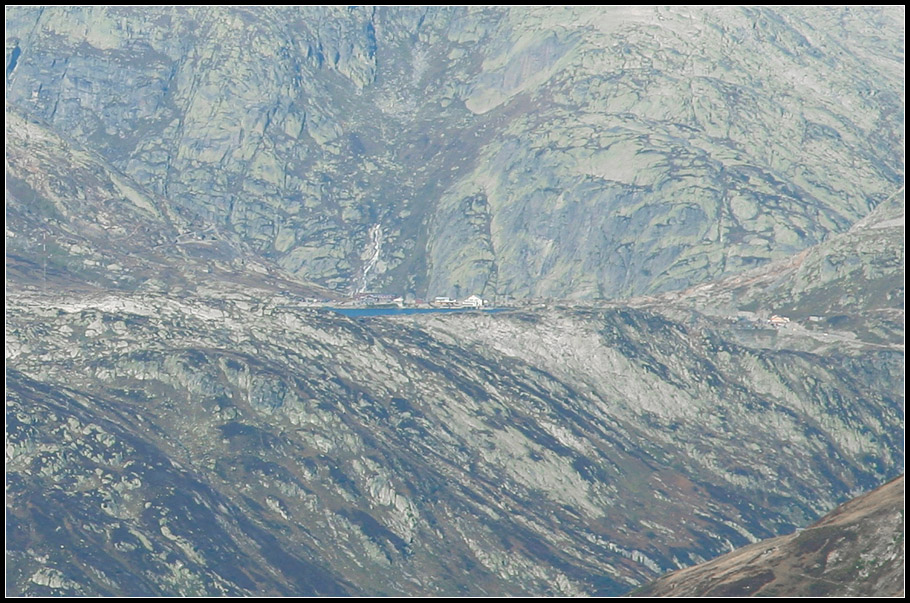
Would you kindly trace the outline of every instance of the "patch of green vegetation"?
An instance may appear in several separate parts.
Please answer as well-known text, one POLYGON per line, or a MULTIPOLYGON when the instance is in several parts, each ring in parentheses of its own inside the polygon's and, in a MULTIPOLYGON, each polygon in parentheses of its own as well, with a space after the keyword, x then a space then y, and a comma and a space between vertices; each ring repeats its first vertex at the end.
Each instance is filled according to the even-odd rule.
POLYGON ((7 173, 6 184, 7 189, 22 205, 27 211, 37 216, 47 218, 63 218, 56 206, 52 201, 37 193, 26 181, 7 173))

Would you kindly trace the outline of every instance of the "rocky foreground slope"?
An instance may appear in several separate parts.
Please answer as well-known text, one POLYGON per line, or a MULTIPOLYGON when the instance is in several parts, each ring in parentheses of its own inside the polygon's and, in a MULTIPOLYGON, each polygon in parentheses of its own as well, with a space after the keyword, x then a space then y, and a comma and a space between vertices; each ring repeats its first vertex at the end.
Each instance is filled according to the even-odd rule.
POLYGON ((905 485, 903 476, 871 492, 842 505, 811 526, 795 534, 756 543, 707 563, 679 571, 635 592, 635 596, 737 596, 904 596, 904 499, 905 485))
POLYGON ((8 580, 15 594, 301 594, 618 594, 661 573, 803 525, 849 495, 868 489, 902 470, 903 354, 874 347, 816 354, 775 347, 741 346, 709 323, 688 327, 651 312, 626 309, 359 320, 264 301, 260 295, 180 300, 149 296, 10 294, 7 311, 8 580))

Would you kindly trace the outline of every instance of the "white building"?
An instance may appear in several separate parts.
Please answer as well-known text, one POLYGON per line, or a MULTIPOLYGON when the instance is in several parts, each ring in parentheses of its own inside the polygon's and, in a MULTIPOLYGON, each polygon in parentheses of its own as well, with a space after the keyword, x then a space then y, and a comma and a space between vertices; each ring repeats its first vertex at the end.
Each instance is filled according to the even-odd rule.
POLYGON ((481 308, 484 304, 483 299, 476 295, 472 295, 466 299, 462 301, 462 305, 465 307, 481 308))

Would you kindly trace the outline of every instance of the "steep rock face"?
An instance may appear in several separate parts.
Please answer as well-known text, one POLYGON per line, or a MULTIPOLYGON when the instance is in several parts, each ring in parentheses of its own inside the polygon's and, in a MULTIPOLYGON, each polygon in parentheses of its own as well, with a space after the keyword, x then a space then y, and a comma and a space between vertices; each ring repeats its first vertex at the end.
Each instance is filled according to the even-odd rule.
POLYGON ((168 201, 140 185, 96 154, 62 138, 44 123, 8 109, 5 120, 6 158, 6 262, 8 284, 13 288, 38 289, 46 292, 89 289, 164 292, 177 297, 206 288, 206 281, 215 276, 222 292, 251 286, 274 293, 281 291, 303 297, 333 298, 331 291, 293 278, 259 254, 230 230, 183 217, 168 201))
POLYGON ((677 289, 791 254, 845 229, 903 184, 903 9, 575 8, 81 8, 7 9, 7 99, 27 113, 42 118, 173 204, 174 213, 228 230, 286 271, 342 291, 376 289, 421 295, 482 293, 486 296, 613 297, 677 289))
POLYGON ((900 597, 904 596, 904 476, 840 506, 821 520, 799 533, 753 544, 705 564, 679 571, 635 592, 636 596, 869 596, 900 597))

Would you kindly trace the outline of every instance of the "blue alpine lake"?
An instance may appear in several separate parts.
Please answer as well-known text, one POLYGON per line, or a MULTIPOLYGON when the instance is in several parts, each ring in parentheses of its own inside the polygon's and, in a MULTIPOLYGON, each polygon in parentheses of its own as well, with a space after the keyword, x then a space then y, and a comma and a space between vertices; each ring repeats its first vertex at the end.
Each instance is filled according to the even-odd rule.
POLYGON ((417 314, 436 313, 473 312, 494 313, 504 311, 506 308, 479 310, 472 308, 337 308, 327 307, 325 309, 342 314, 349 317, 368 317, 417 314))

